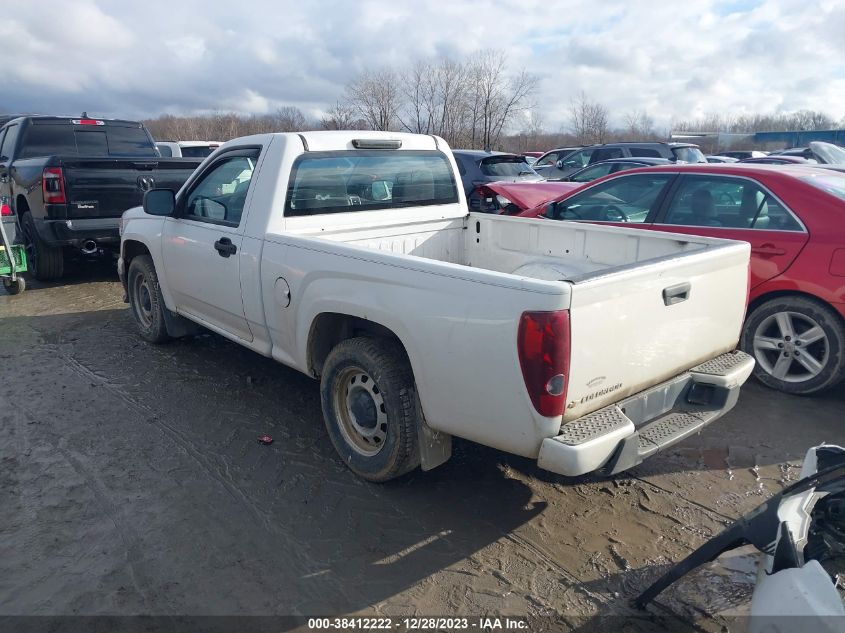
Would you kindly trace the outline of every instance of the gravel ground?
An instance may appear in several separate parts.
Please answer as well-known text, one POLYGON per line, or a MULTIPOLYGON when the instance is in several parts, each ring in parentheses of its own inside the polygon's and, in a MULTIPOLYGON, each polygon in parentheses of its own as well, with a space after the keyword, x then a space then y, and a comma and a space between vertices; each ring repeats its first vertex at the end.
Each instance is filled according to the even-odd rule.
MULTIPOLYGON (((429 473, 416 472, 385 485, 368 484, 354 477, 337 459, 323 427, 317 382, 211 334, 154 347, 138 339, 111 266, 78 266, 61 285, 32 284, 23 295, 0 297, 0 615, 469 615, 531 616, 539 628, 580 629, 609 615, 631 615, 628 600, 674 562, 795 478, 807 447, 822 442, 845 442, 842 390, 814 398, 789 397, 749 383, 732 413, 696 437, 614 479, 569 479, 543 472, 531 461, 458 440, 451 462, 429 473), (256 436, 267 433, 276 440, 270 447, 258 444, 256 436)), ((698 571, 659 598, 649 629, 671 628, 669 617, 681 616, 705 630, 720 630, 729 615, 746 610, 754 569, 746 555, 698 571)))

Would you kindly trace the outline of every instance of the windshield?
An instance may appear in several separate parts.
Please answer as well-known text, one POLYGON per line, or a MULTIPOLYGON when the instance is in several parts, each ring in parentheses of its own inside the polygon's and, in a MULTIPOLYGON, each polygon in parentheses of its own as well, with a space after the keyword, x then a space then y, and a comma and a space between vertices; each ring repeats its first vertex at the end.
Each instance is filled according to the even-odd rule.
POLYGON ((707 161, 705 156, 698 147, 690 146, 685 147, 673 147, 672 151, 677 161, 688 163, 706 163, 707 161))
POLYGON ((811 142, 809 146, 814 155, 823 163, 832 164, 845 164, 845 149, 832 144, 824 142, 811 142))
POLYGON ((803 181, 838 198, 845 201, 845 174, 833 173, 822 175, 812 174, 800 177, 803 181))
POLYGON ((537 176, 537 175, 523 157, 508 156, 500 157, 496 156, 482 160, 480 166, 482 173, 488 176, 510 178, 514 178, 522 176, 537 176))

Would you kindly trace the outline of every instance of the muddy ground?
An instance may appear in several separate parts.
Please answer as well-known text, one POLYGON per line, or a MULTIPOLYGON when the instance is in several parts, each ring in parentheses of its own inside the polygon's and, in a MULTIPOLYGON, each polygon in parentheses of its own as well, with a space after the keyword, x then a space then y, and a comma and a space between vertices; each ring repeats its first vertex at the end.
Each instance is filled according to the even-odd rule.
MULTIPOLYGON (((138 339, 111 266, 82 266, 59 285, 34 284, 21 296, 0 297, 0 615, 112 614, 199 615, 277 614, 530 615, 539 628, 576 629, 607 615, 633 613, 627 601, 672 563, 795 478, 806 448, 823 441, 845 442, 845 397, 842 390, 816 398, 789 397, 749 383, 733 413, 700 434, 630 472, 609 480, 563 478, 539 470, 532 461, 457 440, 452 461, 429 473, 416 472, 383 486, 357 480, 336 457, 322 425, 317 382, 211 334, 156 347, 138 339), (258 444, 256 436, 267 433, 276 439, 270 447, 258 444)), ((720 630, 725 615, 746 609, 754 567, 742 563, 732 571, 708 566, 661 596, 651 629, 671 628, 665 618, 677 614, 708 630, 720 630)))

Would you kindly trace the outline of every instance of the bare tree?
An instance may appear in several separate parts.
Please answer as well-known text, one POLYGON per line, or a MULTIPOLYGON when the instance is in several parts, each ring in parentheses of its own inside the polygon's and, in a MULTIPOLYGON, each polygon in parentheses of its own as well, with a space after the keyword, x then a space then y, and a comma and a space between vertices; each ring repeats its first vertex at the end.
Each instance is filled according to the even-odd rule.
POLYGON ((570 109, 570 131, 575 137, 578 143, 583 144, 603 143, 608 132, 608 111, 603 104, 589 100, 586 94, 582 91, 579 95, 571 100, 570 109))
POLYGON ((401 102, 401 96, 399 91, 397 73, 391 69, 386 68, 379 70, 365 70, 361 75, 346 86, 347 98, 371 129, 378 130, 387 130, 394 129, 397 124, 397 116, 401 102))
POLYGON ((358 118, 355 107, 350 104, 337 101, 326 113, 322 118, 319 124, 320 128, 326 130, 343 130, 360 129, 366 125, 362 120, 358 118))
POLYGON ((507 57, 503 51, 491 50, 483 50, 471 57, 468 63, 468 75, 472 98, 470 102, 470 111, 472 123, 471 143, 475 146, 491 149, 497 144, 504 128, 513 118, 516 113, 530 106, 529 100, 537 86, 537 78, 523 69, 513 77, 507 74, 507 57))
POLYGON ((627 130, 628 140, 635 141, 651 140, 654 136, 654 124, 653 120, 646 111, 633 110, 627 113, 624 118, 627 130))
POLYGON ((302 131, 309 127, 308 122, 298 107, 290 106, 283 106, 278 108, 270 117, 275 132, 295 132, 302 131))

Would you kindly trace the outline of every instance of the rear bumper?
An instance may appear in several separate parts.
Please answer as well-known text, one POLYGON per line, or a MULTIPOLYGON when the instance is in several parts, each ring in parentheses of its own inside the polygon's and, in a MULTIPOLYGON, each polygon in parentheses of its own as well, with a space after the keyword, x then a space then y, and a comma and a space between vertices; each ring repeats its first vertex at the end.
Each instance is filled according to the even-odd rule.
POLYGON ((563 425, 559 435, 543 440, 537 462, 541 468, 563 475, 575 476, 597 471, 609 475, 627 470, 668 447, 699 431, 732 409, 737 402, 740 388, 751 374, 755 363, 752 357, 738 350, 719 356, 650 389, 563 425))
MULTIPOLYGON (((84 242, 93 241, 102 246, 119 245, 120 238, 118 229, 121 218, 91 218, 60 220, 43 220, 37 228, 42 240, 53 246, 69 246, 77 248, 81 248, 84 242)), ((40 221, 36 220, 37 226, 40 221)))

